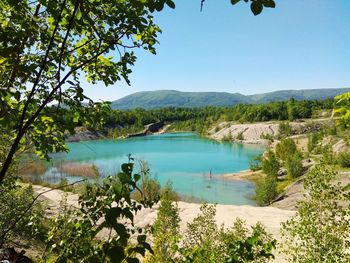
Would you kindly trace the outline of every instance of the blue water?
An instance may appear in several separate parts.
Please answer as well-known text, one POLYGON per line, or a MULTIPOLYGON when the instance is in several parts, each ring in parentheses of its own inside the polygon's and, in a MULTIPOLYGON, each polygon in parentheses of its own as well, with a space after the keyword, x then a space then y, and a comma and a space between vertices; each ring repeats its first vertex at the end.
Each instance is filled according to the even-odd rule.
MULTIPOLYGON (((229 204, 255 204, 250 198, 254 191, 254 186, 251 182, 242 181, 224 180, 222 174, 236 172, 249 168, 249 159, 263 152, 264 148, 258 145, 247 145, 232 143, 222 143, 202 138, 192 133, 170 133, 166 134, 131 138, 123 140, 101 140, 73 143, 67 143, 70 150, 69 154, 57 154, 52 156, 55 163, 68 161, 72 162, 91 163, 97 167, 102 177, 118 172, 121 164, 127 161, 127 156, 130 152, 136 160, 143 160, 147 161, 152 176, 156 177, 163 186, 168 180, 172 181, 174 190, 184 195, 212 203, 229 204)), ((44 176, 48 177, 52 175, 53 169, 48 170, 44 176)))

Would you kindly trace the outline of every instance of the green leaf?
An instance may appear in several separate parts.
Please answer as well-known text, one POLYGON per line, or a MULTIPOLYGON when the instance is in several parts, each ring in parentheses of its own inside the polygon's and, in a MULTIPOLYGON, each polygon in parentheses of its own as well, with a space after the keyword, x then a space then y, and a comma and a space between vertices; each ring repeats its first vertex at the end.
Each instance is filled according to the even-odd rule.
POLYGON ((145 242, 144 243, 143 241, 142 246, 152 254, 154 254, 154 252, 151 247, 149 243, 145 242))
POLYGON ((164 3, 161 1, 159 1, 155 3, 155 8, 158 12, 162 11, 162 10, 164 7, 164 3))
POLYGON ((118 207, 113 207, 115 208, 112 208, 106 211, 105 218, 106 223, 109 225, 114 225, 112 224, 116 223, 117 219, 120 215, 122 211, 122 209, 118 207))
POLYGON ((272 0, 265 0, 263 3, 264 7, 273 8, 277 7, 276 6, 275 2, 272 0))
POLYGON ((108 250, 107 254, 112 262, 122 262, 125 257, 124 248, 121 246, 119 246, 115 245, 117 246, 113 246, 108 250))
POLYGON ((231 4, 234 5, 238 3, 239 2, 241 1, 239 0, 231 0, 231 4))
POLYGON ((133 164, 131 163, 125 163, 121 165, 121 168, 123 172, 129 175, 131 175, 132 170, 133 168, 133 164))
POLYGON ((128 258, 126 259, 127 263, 139 263, 140 261, 136 258, 128 258))
POLYGON ((130 176, 127 174, 123 172, 119 172, 121 173, 118 173, 118 177, 120 181, 122 184, 126 184, 130 182, 130 176))
POLYGON ((135 182, 139 181, 141 177, 141 175, 139 174, 134 174, 134 178, 135 182))
POLYGON ((255 16, 260 14, 262 12, 263 8, 263 4, 260 2, 254 1, 253 3, 252 1, 250 8, 251 6, 251 10, 255 16))
POLYGON ((170 8, 175 9, 175 4, 172 0, 168 0, 166 3, 170 8))
POLYGON ((342 190, 346 191, 350 190, 350 184, 348 184, 342 188, 344 189, 342 190))

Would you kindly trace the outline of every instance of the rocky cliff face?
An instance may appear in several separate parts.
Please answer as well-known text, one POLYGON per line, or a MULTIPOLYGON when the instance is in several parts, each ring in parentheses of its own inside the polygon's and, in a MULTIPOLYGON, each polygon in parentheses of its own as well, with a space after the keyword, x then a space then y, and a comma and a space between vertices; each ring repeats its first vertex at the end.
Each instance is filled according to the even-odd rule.
POLYGON ((150 123, 152 124, 145 125, 145 129, 142 131, 138 133, 130 134, 127 135, 126 138, 135 137, 143 136, 148 135, 159 132, 164 126, 164 123, 162 122, 156 122, 154 123, 150 123))
MULTIPOLYGON (((279 122, 270 122, 247 124, 234 124, 226 122, 221 123, 215 128, 209 131, 210 137, 217 140, 232 140, 241 141, 247 143, 267 143, 267 138, 277 136, 279 132, 279 122)), ((292 129, 292 134, 294 135, 307 133, 319 130, 322 126, 325 120, 318 123, 301 121, 295 122, 291 122, 290 125, 292 129)))
POLYGON ((65 135, 66 142, 73 142, 86 141, 100 139, 105 138, 106 134, 103 132, 85 128, 83 127, 79 127, 75 129, 75 133, 76 134, 72 135, 67 132, 65 135))

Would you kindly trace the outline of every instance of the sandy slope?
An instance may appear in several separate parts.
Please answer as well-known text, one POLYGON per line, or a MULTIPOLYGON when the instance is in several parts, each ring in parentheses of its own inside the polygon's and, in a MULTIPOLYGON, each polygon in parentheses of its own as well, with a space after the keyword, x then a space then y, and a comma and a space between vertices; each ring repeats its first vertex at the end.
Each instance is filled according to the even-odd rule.
MULTIPOLYGON (((214 128, 209 131, 209 135, 212 139, 221 140, 231 138, 234 140, 241 134, 244 140, 238 140, 244 143, 249 143, 268 144, 268 140, 264 139, 267 136, 274 136, 278 135, 279 131, 279 126, 280 122, 273 121, 271 122, 266 122, 248 123, 240 124, 228 122, 223 122, 218 125, 214 128)), ((330 121, 329 119, 317 119, 312 120, 293 122, 289 122, 294 134, 304 134, 319 129, 323 123, 330 121)))
MULTIPOLYGON (((273 207, 261 207, 229 205, 217 205, 217 209, 216 220, 219 225, 224 224, 226 228, 231 226, 237 217, 245 220, 247 225, 250 226, 260 222, 266 227, 267 231, 280 241, 280 236, 279 231, 281 222, 285 221, 294 215, 294 211, 285 210, 273 207)), ((53 190, 42 195, 42 198, 46 200, 48 206, 47 215, 50 216, 57 214, 61 200, 66 196, 67 202, 70 206, 77 207, 78 205, 78 195, 57 190, 53 190)), ((185 231, 188 222, 192 221, 199 212, 200 204, 182 202, 178 202, 178 206, 180 211, 180 215, 181 221, 180 225, 181 233, 185 231)), ((155 220, 157 213, 158 205, 156 205, 151 208, 141 210, 135 217, 135 226, 144 227, 151 225, 155 220)), ((34 188, 35 192, 41 193, 50 189, 50 188, 35 185, 34 188)), ((283 259, 279 255, 274 262, 283 262, 283 259)))

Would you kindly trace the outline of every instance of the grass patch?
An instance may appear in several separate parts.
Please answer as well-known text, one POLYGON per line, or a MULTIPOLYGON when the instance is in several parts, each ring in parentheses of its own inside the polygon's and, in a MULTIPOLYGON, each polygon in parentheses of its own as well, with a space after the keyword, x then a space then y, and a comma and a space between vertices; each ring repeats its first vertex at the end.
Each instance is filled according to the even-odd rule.
POLYGON ((21 167, 19 167, 19 174, 22 175, 40 175, 44 174, 47 169, 47 168, 42 162, 38 161, 34 161, 27 163, 21 167))
POLYGON ((261 171, 257 173, 255 172, 250 173, 252 174, 248 174, 244 176, 244 179, 248 180, 254 183, 255 184, 256 184, 262 181, 266 176, 262 171, 261 171))
POLYGON ((278 194, 279 194, 283 193, 288 186, 295 182, 295 179, 289 179, 287 178, 283 180, 277 182, 277 186, 276 189, 278 194))
POLYGON ((96 166, 92 164, 82 163, 75 163, 71 162, 69 163, 64 163, 57 166, 58 171, 63 172, 72 176, 76 176, 93 177, 97 177, 100 175, 96 166))

